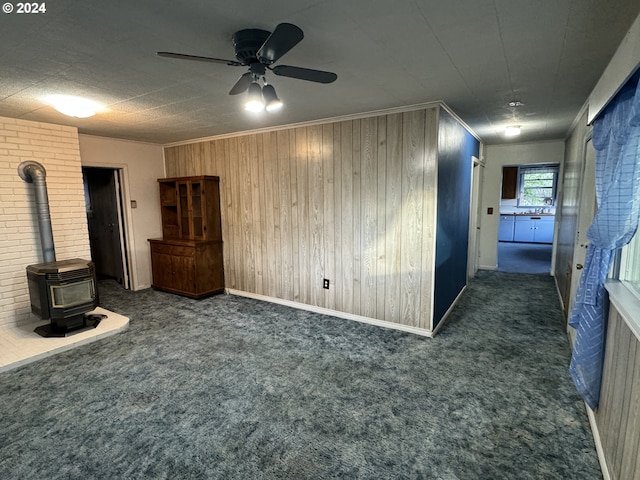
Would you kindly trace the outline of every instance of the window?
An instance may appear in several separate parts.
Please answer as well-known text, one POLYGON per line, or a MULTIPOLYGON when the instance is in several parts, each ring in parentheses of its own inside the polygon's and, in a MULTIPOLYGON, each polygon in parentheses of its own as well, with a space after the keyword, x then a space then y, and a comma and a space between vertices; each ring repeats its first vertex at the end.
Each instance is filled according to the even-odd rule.
POLYGON ((542 166, 523 166, 519 168, 519 183, 518 206, 548 207, 554 205, 556 190, 558 172, 559 168, 555 165, 544 165, 542 166))
POLYGON ((622 253, 620 259, 619 278, 627 287, 630 290, 640 298, 640 236, 637 232, 636 234, 630 243, 622 249, 622 253))

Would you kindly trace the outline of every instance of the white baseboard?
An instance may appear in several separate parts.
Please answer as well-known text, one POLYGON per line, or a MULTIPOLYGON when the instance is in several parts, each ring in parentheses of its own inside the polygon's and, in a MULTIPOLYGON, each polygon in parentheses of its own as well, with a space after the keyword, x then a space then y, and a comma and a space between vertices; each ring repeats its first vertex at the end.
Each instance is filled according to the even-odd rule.
POLYGON ((593 438, 595 444, 599 462, 602 470, 603 480, 611 480, 607 465, 603 447, 601 441, 594 413, 585 403, 585 407, 587 411, 588 416, 593 438))
POLYGON ((497 270, 497 265, 479 265, 478 268, 480 270, 497 270))
POLYGON ((562 294, 561 293, 559 288, 558 283, 557 277, 554 276, 554 283, 558 297, 560 301, 561 307, 564 313, 565 309, 565 306, 562 294))
POLYGON ((368 317, 347 313, 325 308, 277 298, 254 293, 227 288, 226 293, 282 305, 290 307, 345 319, 352 320, 380 327, 398 330, 426 337, 433 337, 433 333, 431 330, 375 319, 368 317))
POLYGON ((437 333, 446 321, 449 315, 453 309, 457 304, 462 295, 467 289, 467 285, 465 285, 456 297, 437 325, 435 329, 433 330, 432 335, 433 337, 437 333))

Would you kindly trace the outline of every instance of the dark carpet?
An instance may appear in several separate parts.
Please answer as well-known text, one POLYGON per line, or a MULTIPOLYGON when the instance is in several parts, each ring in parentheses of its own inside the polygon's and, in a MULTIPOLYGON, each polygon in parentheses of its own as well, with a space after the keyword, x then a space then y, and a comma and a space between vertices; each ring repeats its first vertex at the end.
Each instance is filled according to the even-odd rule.
POLYGON ((550 274, 552 254, 552 245, 548 244, 523 243, 513 242, 498 242, 498 271, 506 272, 538 274, 550 274))
POLYGON ((568 377, 569 351, 553 280, 548 276, 479 271, 437 338, 431 339, 243 298, 223 295, 197 301, 155 291, 127 292, 110 283, 101 284, 102 306, 131 317, 130 329, 115 336, 0 374, 0 479, 440 479, 444 480, 511 479, 602 479, 583 404, 568 377))

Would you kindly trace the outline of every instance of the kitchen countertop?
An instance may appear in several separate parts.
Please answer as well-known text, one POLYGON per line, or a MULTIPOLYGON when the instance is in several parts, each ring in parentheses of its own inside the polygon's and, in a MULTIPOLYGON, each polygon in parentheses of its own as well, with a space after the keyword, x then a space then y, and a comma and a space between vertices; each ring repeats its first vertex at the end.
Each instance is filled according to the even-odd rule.
POLYGON ((555 214, 553 213, 500 213, 500 215, 507 216, 555 216, 555 214))

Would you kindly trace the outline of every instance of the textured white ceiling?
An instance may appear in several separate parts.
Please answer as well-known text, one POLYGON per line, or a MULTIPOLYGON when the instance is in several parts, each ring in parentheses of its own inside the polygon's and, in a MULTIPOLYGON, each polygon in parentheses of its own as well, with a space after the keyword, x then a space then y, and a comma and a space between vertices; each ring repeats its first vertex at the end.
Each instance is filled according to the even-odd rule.
POLYGON ((0 14, 0 115, 75 126, 83 133, 158 143, 167 143, 227 133, 444 100, 487 143, 505 143, 502 131, 507 123, 521 123, 524 132, 516 141, 532 141, 563 138, 634 19, 640 14, 639 0, 394 0, 241 0, 141 1, 54 0, 46 3, 46 14, 0 14), (327 85, 268 75, 286 107, 277 114, 252 115, 241 109, 242 96, 228 96, 228 92, 245 68, 156 57, 155 51, 167 51, 234 59, 231 35, 244 27, 271 30, 280 22, 290 22, 302 27, 306 38, 277 63, 337 72, 337 82, 327 85), (42 101, 49 94, 82 95, 104 103, 108 109, 89 119, 75 119, 64 116, 42 101), (514 99, 526 104, 514 111, 506 104, 514 99))

